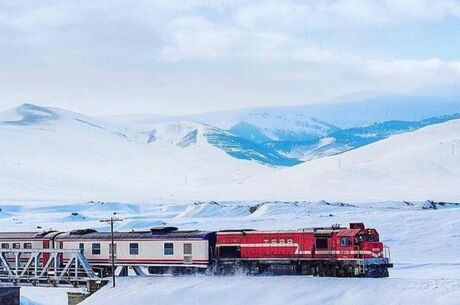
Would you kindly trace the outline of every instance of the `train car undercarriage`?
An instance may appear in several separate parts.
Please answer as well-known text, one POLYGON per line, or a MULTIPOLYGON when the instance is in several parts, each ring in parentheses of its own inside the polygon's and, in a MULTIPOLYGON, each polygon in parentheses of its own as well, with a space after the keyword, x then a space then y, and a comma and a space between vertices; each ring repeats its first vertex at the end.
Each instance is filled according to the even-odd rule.
POLYGON ((211 269, 212 274, 225 275, 238 274, 261 275, 307 275, 325 277, 364 277, 381 278, 389 276, 388 270, 392 265, 387 259, 373 260, 305 260, 254 260, 220 259, 213 262, 211 269))

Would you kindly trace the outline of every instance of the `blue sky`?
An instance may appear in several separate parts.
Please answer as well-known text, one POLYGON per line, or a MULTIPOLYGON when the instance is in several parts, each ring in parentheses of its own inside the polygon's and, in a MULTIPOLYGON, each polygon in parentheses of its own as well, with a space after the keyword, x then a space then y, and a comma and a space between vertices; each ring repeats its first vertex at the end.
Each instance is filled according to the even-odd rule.
POLYGON ((454 90, 460 83, 460 2, 452 0, 345 0, 299 1, 293 0, 177 1, 173 0, 143 1, 43 1, 0 1, 0 109, 10 108, 25 102, 65 108, 95 115, 131 113, 183 114, 262 106, 276 106, 317 103, 355 92, 381 92, 403 94, 443 93, 454 90))

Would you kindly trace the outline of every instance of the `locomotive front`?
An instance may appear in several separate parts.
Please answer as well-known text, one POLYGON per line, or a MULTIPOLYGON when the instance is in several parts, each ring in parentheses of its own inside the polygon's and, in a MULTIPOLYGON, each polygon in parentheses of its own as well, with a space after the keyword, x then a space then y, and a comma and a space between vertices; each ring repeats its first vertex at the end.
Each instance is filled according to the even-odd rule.
POLYGON ((354 257, 363 261, 364 269, 364 277, 388 277, 388 268, 394 267, 390 260, 390 254, 389 247, 385 246, 379 239, 379 235, 376 229, 370 228, 365 228, 364 224, 360 223, 351 223, 349 230, 340 231, 336 234, 340 239, 341 246, 343 242, 342 236, 347 235, 347 232, 351 233, 350 240, 350 246, 354 249, 350 252, 354 257))

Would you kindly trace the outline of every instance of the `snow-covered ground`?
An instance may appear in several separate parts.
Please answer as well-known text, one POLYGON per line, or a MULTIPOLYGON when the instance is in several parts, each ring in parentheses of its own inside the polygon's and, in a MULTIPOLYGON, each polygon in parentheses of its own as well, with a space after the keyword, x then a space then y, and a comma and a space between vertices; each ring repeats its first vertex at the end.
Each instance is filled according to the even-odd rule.
MULTIPOLYGON (((460 202, 460 120, 446 122, 396 136, 338 155, 313 160, 288 168, 275 168, 252 161, 235 158, 222 149, 208 142, 206 135, 211 129, 205 125, 187 121, 159 123, 148 133, 65 111, 28 105, 17 109, 0 115, 0 230, 16 231, 52 229, 63 230, 85 228, 108 229, 99 220, 115 213, 125 220, 115 228, 119 230, 146 229, 153 226, 171 225, 184 229, 215 230, 237 228, 272 229, 289 229, 361 222, 378 229, 385 244, 390 245, 394 266, 388 279, 342 279, 299 277, 208 277, 204 276, 154 277, 147 279, 123 279, 116 291, 106 287, 88 300, 84 305, 169 304, 319 304, 460 304, 460 233, 460 207, 456 202, 460 202), (437 204, 428 199, 453 202, 437 204)), ((34 288, 23 288, 23 303, 37 305, 64 305, 66 290, 34 288)), ((229 149, 247 149, 246 153, 256 155, 261 152, 229 140, 229 149)), ((214 129, 221 137, 229 136, 225 131, 214 129)))
POLYGON ((67 305, 68 301, 67 292, 71 291, 74 292, 80 292, 84 290, 80 289, 55 287, 51 288, 35 287, 28 286, 24 287, 21 287, 21 305, 67 305))
MULTIPOLYGON (((236 228, 275 229, 291 229, 363 221, 367 226, 378 228, 383 242, 391 247, 391 257, 396 266, 391 270, 389 279, 346 279, 299 277, 221 277, 205 276, 155 277, 147 279, 122 279, 116 291, 106 287, 86 301, 84 305, 110 304, 115 305, 137 304, 141 305, 160 304, 215 304, 219 305, 248 304, 368 304, 370 299, 375 304, 457 304, 460 297, 460 235, 458 231, 460 224, 460 204, 438 204, 427 202, 393 202, 349 204, 322 202, 252 202, 163 203, 158 202, 138 204, 130 203, 69 203, 61 205, 43 203, 10 206, 2 205, 1 228, 11 230, 30 230, 38 227, 63 230, 92 227, 102 230, 109 229, 98 220, 115 212, 125 220, 117 225, 116 230, 146 229, 153 226, 166 225, 177 226, 183 229, 214 230, 236 228)), ((24 298, 41 305, 59 305, 46 300, 50 292, 44 288, 39 292, 27 288, 22 290, 24 298)))
MULTIPOLYGON (((270 200, 276 199, 287 200, 322 200, 364 201, 413 200, 424 200, 428 199, 454 201, 460 201, 460 174, 460 120, 454 120, 448 122, 423 128, 416 131, 393 136, 389 138, 345 153, 313 160, 304 163, 296 166, 253 177, 231 188, 235 198, 254 198, 270 200)), ((228 196, 228 188, 222 189, 217 185, 215 192, 218 198, 228 196)))
POLYGON ((260 164, 265 160, 282 163, 291 161, 258 147, 239 142, 227 132, 191 122, 162 123, 146 134, 114 124, 58 109, 50 109, 27 104, 0 116, 0 202, 49 201, 119 200, 136 202, 198 200, 339 200, 354 202, 400 200, 441 200, 460 201, 459 177, 460 163, 460 120, 454 120, 398 135, 345 153, 313 160, 287 168, 277 168, 260 164), (231 155, 243 156, 252 160, 236 158, 231 155), (211 138, 219 144, 210 144, 211 138))
POLYGON ((159 198, 177 198, 177 191, 195 192, 211 198, 212 194, 206 194, 206 186, 210 184, 229 183, 237 183, 253 175, 265 173, 274 169, 255 162, 233 158, 224 151, 207 143, 203 136, 203 126, 192 126, 188 123, 176 124, 168 124, 156 134, 157 141, 148 141, 153 135, 146 135, 115 125, 70 112, 57 109, 50 109, 27 104, 7 113, 0 114, 0 202, 7 202, 29 200, 71 201, 78 200, 122 200, 149 201, 159 198), (186 136, 195 129, 199 133, 191 145, 187 145, 186 136))
POLYGON ((200 277, 158 278, 140 279, 132 279, 119 281, 119 288, 113 289, 108 287, 101 290, 80 305, 92 305, 111 304, 115 305, 128 304, 149 305, 153 304, 186 305, 214 304, 219 305, 278 305, 282 304, 305 305, 314 305, 321 304, 334 305, 383 304, 387 305, 424 304, 458 304, 460 281, 456 280, 416 280, 394 279, 352 279, 297 277, 230 277, 226 278, 218 277, 200 277))

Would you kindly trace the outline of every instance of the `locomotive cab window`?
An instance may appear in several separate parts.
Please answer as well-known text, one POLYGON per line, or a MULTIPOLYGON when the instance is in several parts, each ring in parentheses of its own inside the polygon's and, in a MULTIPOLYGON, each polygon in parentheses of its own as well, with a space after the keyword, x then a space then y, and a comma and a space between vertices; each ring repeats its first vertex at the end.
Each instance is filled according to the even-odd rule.
POLYGON ((319 249, 328 249, 328 242, 327 238, 316 238, 316 248, 319 249))
POLYGON ((92 255, 100 255, 101 253, 101 247, 100 243, 93 243, 92 246, 92 255))
POLYGON ((1 246, 2 249, 9 249, 9 244, 7 243, 2 243, 1 246))
POLYGON ((351 239, 348 237, 341 237, 340 240, 340 244, 342 247, 346 247, 351 245, 351 239))
POLYGON ((164 243, 164 255, 174 255, 174 247, 173 243, 164 243))
POLYGON ((137 243, 130 243, 129 246, 129 251, 130 255, 138 255, 139 253, 139 244, 137 243))

